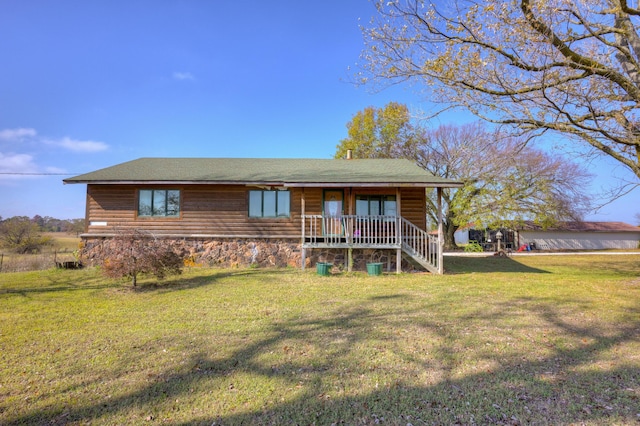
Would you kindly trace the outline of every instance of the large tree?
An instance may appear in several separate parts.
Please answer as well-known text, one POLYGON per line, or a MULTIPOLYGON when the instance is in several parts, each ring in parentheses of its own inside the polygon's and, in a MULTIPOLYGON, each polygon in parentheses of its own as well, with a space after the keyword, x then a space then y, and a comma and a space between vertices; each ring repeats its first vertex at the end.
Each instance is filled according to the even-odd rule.
POLYGON ((337 147, 335 158, 344 158, 349 149, 355 158, 398 158, 403 156, 405 151, 409 151, 415 137, 415 130, 411 120, 411 115, 407 105, 395 102, 390 102, 382 108, 367 107, 362 111, 357 112, 347 124, 348 137, 343 139, 337 147))
MULTIPOLYGON (((441 126, 432 130, 413 121, 406 106, 392 102, 383 108, 369 107, 355 115, 347 125, 348 135, 337 147, 336 158, 341 158, 347 149, 353 149, 356 158, 408 158, 436 176, 465 182, 461 189, 443 189, 445 247, 455 247, 454 234, 459 227, 472 222, 480 226, 512 226, 524 220, 533 220, 543 225, 550 225, 559 220, 579 220, 589 206, 590 197, 585 193, 589 175, 583 168, 561 156, 553 157, 540 150, 526 146, 523 140, 506 135, 498 131, 488 131, 484 125, 477 123, 455 126, 441 126), (400 120, 398 114, 389 114, 388 111, 405 111, 400 120), (394 128, 393 137, 383 129, 394 128), (386 117, 392 117, 392 123, 388 123, 386 117)), ((437 201, 433 193, 426 210, 433 222, 437 222, 437 201)))
MULTIPOLYGON (((413 156, 420 166, 434 175, 465 182, 461 189, 443 189, 445 247, 455 247, 454 232, 462 226, 473 223, 476 227, 514 227, 526 220, 532 220, 546 227, 562 220, 580 220, 590 207, 590 198, 586 192, 587 184, 591 176, 583 167, 561 156, 552 156, 545 152, 526 145, 522 140, 503 134, 499 131, 489 132, 480 122, 460 126, 444 125, 434 129, 424 129, 412 151, 405 153, 407 157, 413 156)), ((427 210, 433 222, 437 222, 437 201, 432 193, 427 210)))
POLYGON ((363 29, 365 37, 363 81, 373 80, 384 83, 414 80, 431 88, 429 100, 442 102, 447 106, 460 106, 491 122, 508 124, 530 136, 551 131, 583 143, 577 145, 613 158, 627 167, 635 176, 640 177, 640 38, 640 9, 622 0, 455 0, 433 4, 419 0, 374 0, 380 15, 363 29))
POLYGON ((0 220, 0 246, 8 248, 20 254, 38 252, 45 246, 51 243, 51 239, 40 234, 40 229, 38 225, 26 216, 16 216, 4 220, 0 220))

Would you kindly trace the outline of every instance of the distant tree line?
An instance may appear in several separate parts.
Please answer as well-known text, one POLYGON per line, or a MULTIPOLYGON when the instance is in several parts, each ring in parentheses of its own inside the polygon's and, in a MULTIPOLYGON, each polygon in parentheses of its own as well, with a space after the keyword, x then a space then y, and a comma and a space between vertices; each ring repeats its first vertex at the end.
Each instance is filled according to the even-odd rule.
POLYGON ((85 231, 85 218, 73 219, 59 219, 48 216, 35 215, 31 218, 24 216, 15 216, 4 220, 0 215, 0 223, 10 220, 18 220, 22 222, 30 222, 37 225, 39 232, 60 232, 75 233, 79 234, 85 231))
POLYGON ((0 216, 0 246, 11 250, 17 253, 27 253, 38 252, 45 246, 51 243, 51 239, 41 234, 45 232, 66 232, 79 234, 84 231, 84 219, 67 219, 63 220, 36 215, 32 218, 25 216, 16 216, 4 219, 0 216))

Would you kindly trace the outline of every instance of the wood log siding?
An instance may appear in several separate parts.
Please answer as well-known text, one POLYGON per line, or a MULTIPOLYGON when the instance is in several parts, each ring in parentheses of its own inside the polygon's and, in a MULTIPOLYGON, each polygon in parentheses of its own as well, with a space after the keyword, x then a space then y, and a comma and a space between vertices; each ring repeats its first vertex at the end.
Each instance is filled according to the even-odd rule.
POLYGON ((299 235, 301 219, 300 205, 301 191, 296 189, 291 190, 291 218, 248 218, 248 192, 251 188, 243 186, 210 186, 198 185, 176 186, 167 185, 157 186, 144 186, 144 189, 181 189, 181 207, 180 218, 148 217, 137 217, 137 192, 141 187, 125 185, 88 185, 88 234, 111 234, 121 229, 142 229, 160 235, 202 235, 271 237, 291 237, 299 235), (91 223, 107 222, 107 226, 96 226, 91 223))
POLYGON ((423 230, 427 230, 426 227, 426 193, 424 188, 401 188, 400 215, 413 224, 423 230))
MULTIPOLYGON (((239 185, 151 185, 147 186, 121 185, 93 185, 89 184, 87 188, 87 213, 88 233, 94 235, 108 235, 125 229, 141 229, 160 235, 190 236, 195 235, 209 235, 235 237, 289 238, 301 235, 301 198, 304 190, 306 214, 322 214, 323 188, 291 188, 291 218, 248 218, 248 191, 253 188, 239 185), (137 193, 138 189, 181 189, 181 211, 179 218, 147 217, 137 217, 137 193)), ((400 192, 401 196, 401 215, 424 230, 426 210, 424 188, 402 188, 400 192)), ((395 195, 395 188, 353 188, 352 194, 364 194, 395 195)), ((345 191, 344 204, 345 213, 349 212, 349 191, 345 191)))

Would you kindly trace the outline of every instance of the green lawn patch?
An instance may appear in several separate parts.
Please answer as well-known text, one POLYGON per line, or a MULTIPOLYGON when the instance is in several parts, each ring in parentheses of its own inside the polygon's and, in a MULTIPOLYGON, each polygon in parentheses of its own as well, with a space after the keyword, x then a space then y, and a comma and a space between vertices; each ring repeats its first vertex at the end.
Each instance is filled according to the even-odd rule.
POLYGON ((169 424, 173 425, 368 424, 630 424, 640 421, 640 255, 564 256, 499 258, 445 257, 447 275, 415 274, 373 276, 357 273, 320 277, 312 270, 235 269, 190 269, 177 278, 158 283, 142 279, 137 289, 106 279, 95 270, 56 270, 0 274, 0 424, 169 424))

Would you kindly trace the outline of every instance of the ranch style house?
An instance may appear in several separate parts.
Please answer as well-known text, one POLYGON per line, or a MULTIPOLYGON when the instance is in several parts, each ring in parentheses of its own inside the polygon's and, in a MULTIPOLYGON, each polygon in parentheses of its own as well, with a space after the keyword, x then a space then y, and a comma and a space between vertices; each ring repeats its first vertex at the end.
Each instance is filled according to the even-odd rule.
POLYGON ((141 158, 63 180, 67 184, 87 184, 86 229, 82 237, 84 258, 91 259, 100 249, 101 243, 123 231, 139 230, 154 238, 162 238, 178 252, 197 263, 226 266, 250 265, 307 267, 317 262, 327 262, 346 270, 361 269, 369 261, 386 263, 386 269, 401 272, 403 265, 422 268, 435 273, 443 273, 442 248, 442 218, 436 236, 428 233, 426 217, 426 196, 436 197, 440 207, 442 188, 463 186, 458 182, 433 176, 408 160, 398 159, 281 159, 221 158, 141 158))

